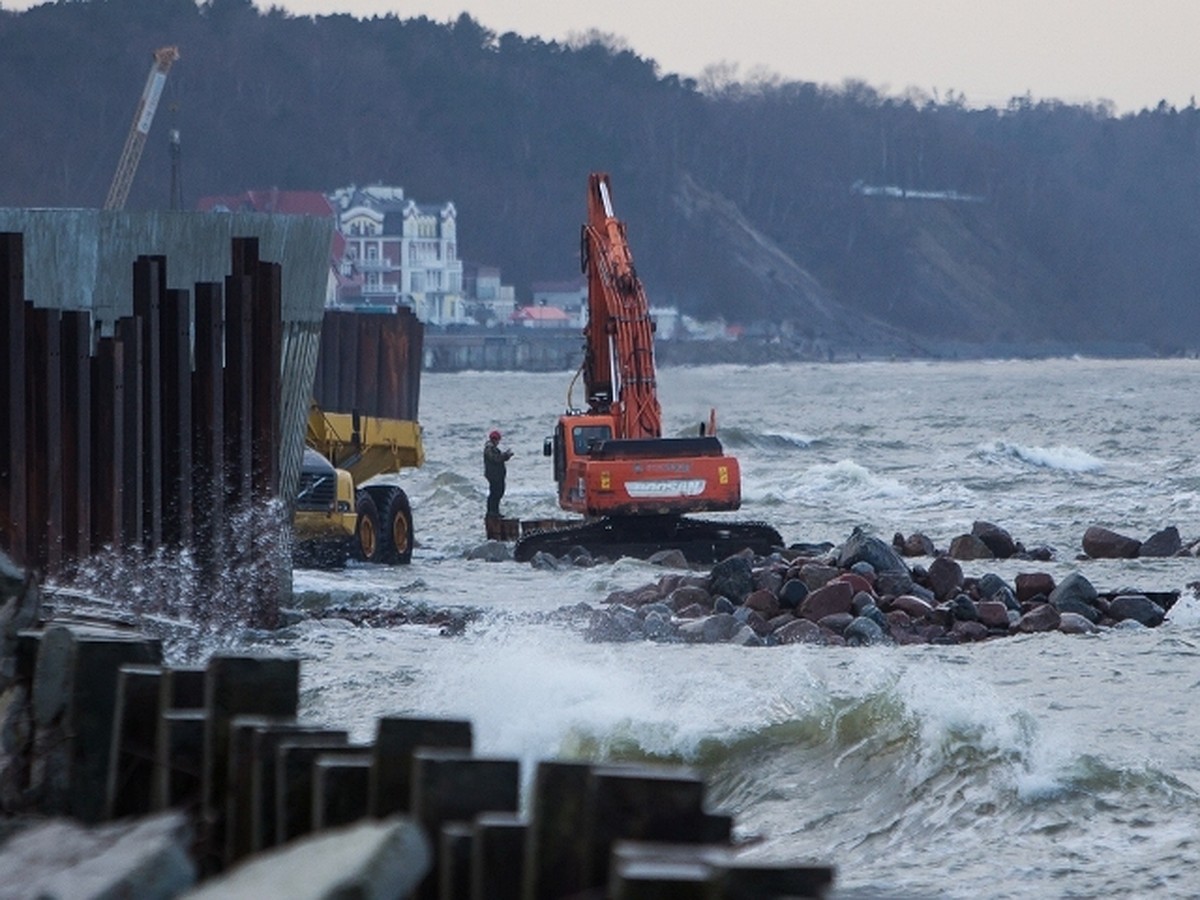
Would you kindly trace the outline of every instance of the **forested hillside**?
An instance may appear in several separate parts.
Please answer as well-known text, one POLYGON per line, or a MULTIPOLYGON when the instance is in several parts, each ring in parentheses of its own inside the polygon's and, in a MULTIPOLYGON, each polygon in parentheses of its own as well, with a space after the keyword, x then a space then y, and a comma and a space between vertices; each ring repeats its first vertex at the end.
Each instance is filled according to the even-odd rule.
POLYGON ((825 340, 838 347, 939 353, 962 342, 983 344, 1140 342, 1162 353, 1200 348, 1200 110, 1163 107, 1117 118, 1107 109, 1015 98, 1005 109, 974 110, 962 98, 886 97, 859 83, 837 86, 708 78, 703 85, 665 73, 609 37, 566 45, 487 30, 465 15, 454 22, 259 13, 245 0, 81 0, 44 5, 22 13, 0 10, 0 206, 99 206, 103 200, 155 47, 175 43, 180 49, 129 203, 131 209, 166 208, 169 197, 168 127, 181 128, 184 200, 257 188, 328 190, 351 183, 397 183, 422 202, 455 201, 459 212, 459 253, 470 261, 498 265, 524 299, 531 283, 575 274, 587 172, 607 170, 650 297, 702 317, 781 329, 786 341, 825 340))

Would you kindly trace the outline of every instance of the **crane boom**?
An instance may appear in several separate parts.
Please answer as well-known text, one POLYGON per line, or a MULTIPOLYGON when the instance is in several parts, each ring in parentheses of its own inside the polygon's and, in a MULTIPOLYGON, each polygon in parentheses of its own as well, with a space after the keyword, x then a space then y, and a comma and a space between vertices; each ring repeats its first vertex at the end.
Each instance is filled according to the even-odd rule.
POLYGON ((154 52, 154 60, 138 105, 135 111, 131 127, 103 208, 107 210, 120 210, 124 207, 168 74, 173 64, 180 56, 176 46, 164 46, 154 52))

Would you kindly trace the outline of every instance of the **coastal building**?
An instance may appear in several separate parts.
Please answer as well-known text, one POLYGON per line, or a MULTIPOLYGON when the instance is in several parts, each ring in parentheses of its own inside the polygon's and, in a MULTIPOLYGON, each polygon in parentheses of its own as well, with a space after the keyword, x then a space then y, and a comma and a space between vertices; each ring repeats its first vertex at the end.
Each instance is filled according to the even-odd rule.
POLYGON ((511 323, 516 307, 514 286, 502 284, 500 268, 464 263, 463 272, 463 290, 468 315, 475 323, 493 327, 511 323))
POLYGON ((450 201, 440 204, 422 204, 406 197, 402 187, 375 185, 359 188, 354 185, 334 191, 329 197, 337 217, 337 228, 346 245, 338 266, 338 284, 334 302, 338 307, 367 308, 410 307, 423 322, 436 327, 471 323, 463 293, 463 263, 458 257, 455 205, 450 201))
POLYGON ((587 323, 587 282, 582 276, 568 281, 536 282, 532 285, 532 304, 530 309, 542 308, 559 310, 565 313, 565 318, 549 314, 542 317, 545 321, 560 323, 558 327, 568 327, 580 329, 587 323))

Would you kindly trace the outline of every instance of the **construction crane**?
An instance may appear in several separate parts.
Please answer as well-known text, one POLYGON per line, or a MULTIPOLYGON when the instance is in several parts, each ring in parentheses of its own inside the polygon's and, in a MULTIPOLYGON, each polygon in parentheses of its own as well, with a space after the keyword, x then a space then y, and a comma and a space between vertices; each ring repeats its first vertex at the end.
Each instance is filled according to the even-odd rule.
POLYGON ((166 46, 154 51, 154 61, 140 100, 135 112, 130 130, 103 208, 107 210, 123 210, 171 66, 180 57, 176 46, 166 46))

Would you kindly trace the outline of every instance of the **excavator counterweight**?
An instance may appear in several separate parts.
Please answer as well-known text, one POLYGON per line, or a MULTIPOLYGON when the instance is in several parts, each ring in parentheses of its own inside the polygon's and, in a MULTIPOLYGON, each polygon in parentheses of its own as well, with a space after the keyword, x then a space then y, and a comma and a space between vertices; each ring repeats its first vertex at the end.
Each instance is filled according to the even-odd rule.
POLYGON ((581 264, 588 283, 588 322, 584 329, 585 349, 581 370, 588 408, 575 409, 568 391, 568 407, 545 446, 552 459, 560 507, 585 517, 579 524, 528 534, 518 541, 514 556, 525 561, 541 550, 559 555, 571 546, 582 545, 597 555, 647 556, 662 549, 679 548, 693 561, 710 561, 748 547, 762 554, 783 543, 775 529, 758 523, 706 522, 683 517, 688 513, 730 511, 741 506, 741 482, 738 461, 725 453, 712 427, 692 437, 663 438, 654 356, 654 327, 644 289, 636 271, 623 224, 614 214, 609 177, 593 172, 588 183, 588 218, 581 237, 581 264))

